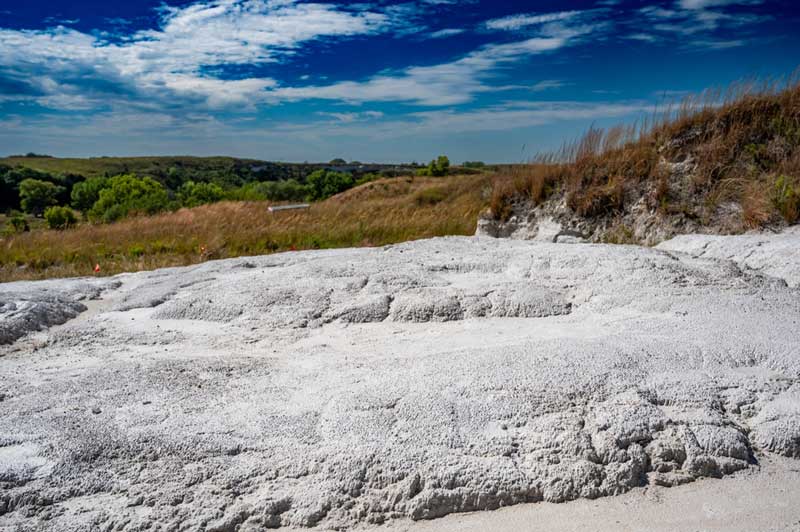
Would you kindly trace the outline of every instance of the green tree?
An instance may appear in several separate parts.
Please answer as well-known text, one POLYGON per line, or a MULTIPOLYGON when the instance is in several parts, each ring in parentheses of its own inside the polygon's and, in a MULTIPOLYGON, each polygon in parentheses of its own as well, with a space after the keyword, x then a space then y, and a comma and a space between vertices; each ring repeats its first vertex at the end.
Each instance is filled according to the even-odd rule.
POLYGON ((331 165, 343 165, 347 164, 345 160, 341 158, 334 158, 336 159, 332 159, 329 163, 331 165))
POLYGON ((78 220, 72 209, 64 206, 50 206, 44 212, 44 217, 50 229, 65 229, 76 224, 78 220))
POLYGON ((450 163, 448 157, 441 155, 436 159, 432 160, 428 165, 427 170, 427 175, 434 176, 438 176, 436 177, 447 175, 449 169, 450 163))
POLYGON ((165 210, 169 207, 169 197, 166 189, 160 183, 149 177, 139 178, 132 174, 125 174, 109 178, 108 186, 99 192, 99 197, 88 214, 90 219, 111 222, 135 213, 152 214, 165 210))
POLYGON ((88 212, 93 206, 99 198, 100 191, 108 186, 108 178, 104 177, 93 177, 85 180, 74 185, 71 194, 71 203, 72 207, 84 213, 88 212))
POLYGON ((303 201, 309 194, 310 188, 293 179, 279 181, 254 182, 228 192, 227 197, 232 200, 249 201, 262 201, 266 200, 275 201, 303 201))
POLYGON ((219 185, 212 183, 196 183, 193 181, 187 181, 178 189, 178 197, 181 204, 185 207, 194 207, 205 204, 217 202, 224 198, 224 191, 219 185))
POLYGON ((19 182, 19 192, 21 207, 26 212, 34 214, 41 214, 48 207, 56 204, 58 195, 64 191, 64 188, 50 182, 29 178, 19 182))
POLYGON ((24 214, 18 211, 12 210, 9 215, 8 223, 5 229, 4 233, 11 234, 26 232, 30 230, 28 222, 24 214))
POLYGON ((309 189, 308 198, 313 201, 318 201, 329 197, 353 187, 355 182, 349 173, 345 173, 323 170, 317 170, 309 175, 306 179, 309 189))

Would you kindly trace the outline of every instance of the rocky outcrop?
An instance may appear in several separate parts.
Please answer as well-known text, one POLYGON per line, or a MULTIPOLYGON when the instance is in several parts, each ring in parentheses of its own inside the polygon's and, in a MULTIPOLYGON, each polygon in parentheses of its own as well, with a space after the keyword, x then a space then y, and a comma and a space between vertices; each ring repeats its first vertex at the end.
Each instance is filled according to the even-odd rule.
MULTIPOLYGON (((800 234, 762 235, 758 239, 695 237, 659 247, 554 244, 547 242, 478 238, 441 238, 378 248, 299 252, 210 262, 197 266, 118 276, 97 295, 101 300, 64 325, 21 336, 0 354, 0 530, 112 530, 177 529, 254 531, 283 526, 345 529, 394 518, 429 519, 460 511, 488 510, 517 503, 611 496, 647 484, 672 486, 752 467, 764 454, 799 457, 800 337, 797 282, 799 260, 787 250, 800 248, 800 234)), ((13 284, 4 290, 29 299, 47 288, 53 308, 79 300, 73 280, 13 284)))
MULTIPOLYGON (((494 237, 569 243, 582 242, 636 244, 651 246, 683 234, 715 234, 724 235, 741 233, 748 229, 744 221, 741 205, 728 200, 710 206, 701 194, 692 193, 691 179, 697 164, 691 156, 677 162, 671 162, 662 158, 657 172, 667 176, 663 183, 652 181, 626 182, 621 207, 602 214, 582 217, 569 208, 564 190, 557 191, 538 205, 517 197, 506 220, 497 220, 491 212, 485 212, 479 220, 476 235, 494 237), (663 203, 659 199, 659 195, 666 199, 663 203)), ((786 226, 780 223, 776 227, 780 229, 786 226)))

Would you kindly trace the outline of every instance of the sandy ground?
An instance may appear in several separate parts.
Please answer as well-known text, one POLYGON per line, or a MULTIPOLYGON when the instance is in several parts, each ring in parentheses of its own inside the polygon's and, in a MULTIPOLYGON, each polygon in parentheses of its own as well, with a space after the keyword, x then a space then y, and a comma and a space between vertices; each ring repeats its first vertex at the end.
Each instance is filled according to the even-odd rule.
POLYGON ((548 244, 475 238, 443 238, 378 248, 286 253, 99 279, 0 284, 0 470, 0 530, 168 530, 251 531, 280 527, 410 529, 519 529, 522 522, 552 530, 577 528, 725 530, 725 526, 756 530, 796 528, 797 461, 800 454, 800 232, 754 237, 693 237, 652 249, 627 246, 548 244))
POLYGON ((665 488, 656 486, 638 488, 619 496, 594 500, 583 499, 559 504, 548 503, 524 504, 487 512, 453 514, 434 521, 392 523, 388 526, 371 528, 376 531, 397 532, 427 532, 438 531, 459 532, 575 532, 590 530, 597 532, 663 532, 686 531, 721 532, 741 532, 800 531, 800 468, 796 461, 772 457, 765 460, 760 467, 743 471, 721 480, 707 479, 679 487, 665 488))

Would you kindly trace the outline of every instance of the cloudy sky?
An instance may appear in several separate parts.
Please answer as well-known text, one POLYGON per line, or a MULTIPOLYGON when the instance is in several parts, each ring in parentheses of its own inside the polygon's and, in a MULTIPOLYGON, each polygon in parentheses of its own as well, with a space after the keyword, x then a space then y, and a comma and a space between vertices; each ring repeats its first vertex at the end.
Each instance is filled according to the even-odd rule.
POLYGON ((290 0, 235 0, 110 2, 106 0, 0 0, 0 154, 35 151, 61 156, 173 154, 246 156, 270 160, 317 161, 339 157, 379 162, 425 160, 444 152, 454 160, 519 161, 554 147, 592 124, 605 125, 634 120, 689 92, 750 76, 767 77, 789 74, 800 65, 800 8, 795 0, 687 0, 507 1, 451 0, 334 2, 290 0))

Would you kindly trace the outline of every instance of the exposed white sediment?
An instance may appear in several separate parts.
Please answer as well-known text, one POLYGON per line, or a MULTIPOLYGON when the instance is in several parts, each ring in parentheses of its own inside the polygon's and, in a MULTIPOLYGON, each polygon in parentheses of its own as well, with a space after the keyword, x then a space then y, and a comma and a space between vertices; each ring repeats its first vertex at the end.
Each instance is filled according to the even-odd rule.
POLYGON ((800 265, 800 231, 757 237, 684 237, 652 249, 629 246, 540 243, 479 238, 442 238, 379 248, 300 252, 215 262, 99 280, 68 280, 0 285, 0 330, 9 344, 0 348, 0 530, 141 530, 157 524, 166 530, 253 530, 282 526, 346 528, 395 518, 428 519, 459 511, 486 510, 523 502, 562 501, 619 494, 642 485, 674 485, 754 467, 766 454, 800 458, 800 265), (37 311, 24 311, 19 301, 32 302, 37 311))

